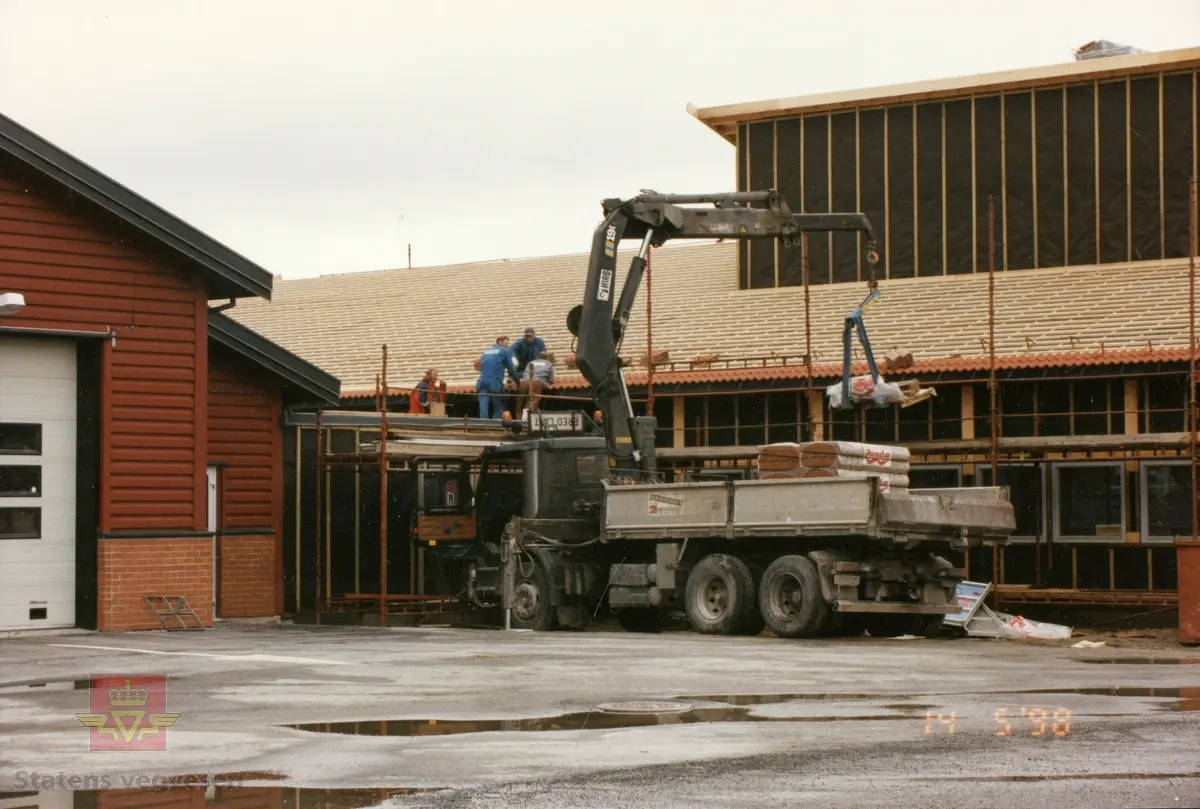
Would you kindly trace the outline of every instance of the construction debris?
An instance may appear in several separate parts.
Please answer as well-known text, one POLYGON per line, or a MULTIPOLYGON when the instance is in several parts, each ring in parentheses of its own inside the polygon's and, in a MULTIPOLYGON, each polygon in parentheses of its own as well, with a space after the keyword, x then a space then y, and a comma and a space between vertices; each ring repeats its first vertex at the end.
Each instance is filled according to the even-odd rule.
POLYGON ((910 453, 906 448, 851 442, 828 441, 830 442, 778 443, 765 446, 760 452, 758 459, 759 477, 764 479, 799 478, 807 479, 820 478, 862 479, 869 477, 879 477, 881 491, 896 489, 907 489, 909 485, 910 453))

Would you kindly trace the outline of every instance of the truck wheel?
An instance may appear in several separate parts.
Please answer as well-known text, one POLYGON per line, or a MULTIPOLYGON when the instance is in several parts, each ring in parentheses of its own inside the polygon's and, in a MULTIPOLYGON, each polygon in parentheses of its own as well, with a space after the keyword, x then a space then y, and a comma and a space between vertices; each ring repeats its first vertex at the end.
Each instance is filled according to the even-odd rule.
POLYGON ((543 631, 554 628, 556 622, 557 612, 549 597, 548 577, 544 569, 540 564, 534 563, 529 571, 519 570, 513 589, 512 624, 515 628, 543 631))
POLYGON ((747 615, 755 609, 753 576, 743 560, 726 554, 710 554, 699 561, 691 570, 685 588, 685 608, 691 624, 696 631, 709 634, 737 634, 748 625, 747 615))
POLYGON ((816 637, 826 625, 829 609, 821 590, 819 575, 813 562, 808 558, 796 555, 785 555, 775 560, 767 569, 760 584, 758 598, 761 613, 767 625, 777 636, 787 638, 816 637))
POLYGON ((669 611, 657 608, 636 608, 618 610, 615 615, 619 624, 626 632, 645 633, 661 633, 666 626, 669 616, 669 611))

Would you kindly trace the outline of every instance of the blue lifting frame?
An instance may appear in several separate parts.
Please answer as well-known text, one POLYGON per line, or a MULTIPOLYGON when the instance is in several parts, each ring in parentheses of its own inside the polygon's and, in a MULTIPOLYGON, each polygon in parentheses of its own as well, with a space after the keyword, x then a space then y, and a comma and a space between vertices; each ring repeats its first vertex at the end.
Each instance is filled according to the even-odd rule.
POLYGON ((880 298, 879 289, 873 286, 861 303, 845 317, 843 335, 843 350, 842 401, 840 410, 853 409, 855 405, 851 397, 852 348, 852 332, 856 332, 865 354, 869 369, 874 382, 878 385, 881 379, 872 351, 863 319, 863 313, 868 306, 880 298))

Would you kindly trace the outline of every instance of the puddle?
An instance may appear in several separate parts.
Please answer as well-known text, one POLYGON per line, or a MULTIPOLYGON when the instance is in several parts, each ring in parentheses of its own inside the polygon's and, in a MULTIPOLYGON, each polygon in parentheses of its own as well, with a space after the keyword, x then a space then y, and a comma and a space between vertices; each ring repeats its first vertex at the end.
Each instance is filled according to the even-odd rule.
POLYGON ((1097 773, 1091 774, 1081 773, 1034 775, 1000 775, 925 777, 915 779, 925 781, 958 781, 981 782, 1033 782, 1089 780, 1161 780, 1192 779, 1200 777, 1200 772, 1185 772, 1183 773, 1097 773))
POLYGON ((137 789, 80 790, 75 792, 51 791, 0 792, 0 801, 18 800, 22 809, 57 809, 61 807, 86 807, 90 809, 146 809, 157 806, 202 806, 206 809, 246 809, 250 807, 302 807, 306 809, 366 809, 387 804, 392 798, 431 792, 444 791, 444 787, 418 787, 363 789, 326 789, 270 787, 168 787, 137 789))
POLYGON ((1103 664, 1154 665, 1175 665, 1200 664, 1200 659, 1157 658, 1137 657, 1123 657, 1121 658, 1083 659, 1078 662, 1089 664, 1103 664))
POLYGON ((69 691, 88 690, 91 683, 89 679, 80 679, 76 680, 33 681, 0 684, 0 694, 21 694, 46 691, 69 691))
POLYGON ((405 719, 350 722, 296 724, 289 727, 310 732, 349 735, 418 737, 493 732, 536 732, 622 729, 651 726, 730 722, 828 722, 851 721, 913 721, 916 717, 893 714, 840 716, 836 715, 783 717, 751 715, 748 708, 732 707, 715 707, 655 712, 612 712, 598 711, 569 713, 556 716, 520 719, 479 720, 405 719))
POLYGON ((1138 698, 1159 698, 1176 700, 1171 704, 1162 706, 1160 710, 1171 712, 1200 712, 1200 686, 1182 687, 1132 687, 1098 687, 1043 689, 1015 692, 1026 694, 1075 694, 1091 696, 1125 697, 1138 698))
POLYGON ((875 700, 902 697, 903 695, 852 693, 793 693, 789 694, 741 694, 719 695, 691 695, 678 697, 677 699, 704 702, 718 702, 738 706, 746 706, 776 704, 785 702, 806 700, 825 701, 875 700))

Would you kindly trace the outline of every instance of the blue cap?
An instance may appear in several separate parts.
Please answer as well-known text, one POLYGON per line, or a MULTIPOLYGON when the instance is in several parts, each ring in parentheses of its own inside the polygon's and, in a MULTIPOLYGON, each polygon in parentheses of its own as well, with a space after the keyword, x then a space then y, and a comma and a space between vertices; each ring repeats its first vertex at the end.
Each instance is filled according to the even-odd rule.
POLYGON ((524 332, 527 335, 534 334, 536 333, 534 328, 532 327, 527 327, 524 332))

